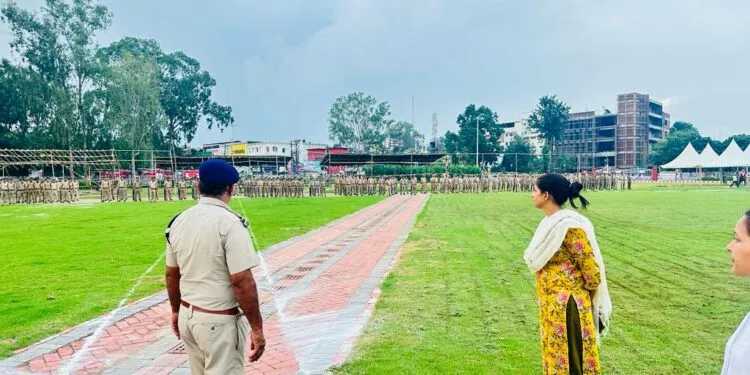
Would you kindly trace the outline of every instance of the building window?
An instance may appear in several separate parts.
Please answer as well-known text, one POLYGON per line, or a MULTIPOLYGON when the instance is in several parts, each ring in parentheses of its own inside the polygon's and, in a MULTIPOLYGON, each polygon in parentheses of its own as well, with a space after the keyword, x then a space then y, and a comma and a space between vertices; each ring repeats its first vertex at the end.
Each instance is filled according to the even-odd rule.
POLYGON ((282 148, 282 153, 285 153, 285 148, 282 148))
POLYGON ((269 147, 266 147, 266 152, 269 152, 270 151, 269 147))
POLYGON ((273 147, 273 151, 276 152, 277 151, 277 147, 273 147))

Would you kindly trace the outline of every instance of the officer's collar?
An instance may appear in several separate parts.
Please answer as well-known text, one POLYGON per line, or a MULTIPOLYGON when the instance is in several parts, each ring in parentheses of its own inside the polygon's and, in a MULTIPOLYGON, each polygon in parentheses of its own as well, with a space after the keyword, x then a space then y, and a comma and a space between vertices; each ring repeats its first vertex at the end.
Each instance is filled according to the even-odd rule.
POLYGON ((228 205, 226 203, 219 199, 204 196, 199 199, 198 204, 203 204, 216 205, 221 206, 228 209, 228 205))

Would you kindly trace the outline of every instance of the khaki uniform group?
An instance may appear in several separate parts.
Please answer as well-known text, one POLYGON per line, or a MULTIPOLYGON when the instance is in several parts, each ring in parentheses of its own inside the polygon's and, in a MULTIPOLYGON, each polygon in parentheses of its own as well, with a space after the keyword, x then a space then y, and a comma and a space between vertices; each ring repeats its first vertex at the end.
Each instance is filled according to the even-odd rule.
POLYGON ((134 201, 142 201, 144 190, 146 191, 148 201, 154 202, 160 200, 168 201, 175 200, 185 200, 188 196, 188 189, 192 199, 199 199, 199 193, 197 179, 192 181, 181 179, 175 182, 171 180, 165 180, 161 183, 154 179, 144 181, 137 177, 133 179, 102 179, 100 182, 100 196, 101 202, 112 202, 110 201, 124 202, 128 201, 129 197, 134 201))
MULTIPOLYGON (((336 195, 350 196, 355 195, 385 195, 429 193, 436 194, 501 192, 531 192, 539 175, 533 174, 500 174, 479 176, 473 175, 446 175, 416 176, 349 176, 337 177, 333 179, 334 191, 336 195)), ((624 175, 596 175, 575 174, 566 176, 570 179, 581 182, 586 190, 625 190, 631 188, 631 181, 629 177, 624 175)))
MULTIPOLYGON (((243 179, 238 182, 238 188, 235 190, 236 194, 242 195, 246 197, 302 197, 305 193, 305 183, 304 179, 297 177, 252 177, 243 179)), ((313 186, 312 179, 309 185, 313 186)), ((314 196, 311 190, 310 195, 314 196)))
POLYGON ((79 182, 74 179, 22 179, 9 178, 0 180, 0 204, 4 205, 21 204, 64 203, 71 203, 79 201, 79 182))

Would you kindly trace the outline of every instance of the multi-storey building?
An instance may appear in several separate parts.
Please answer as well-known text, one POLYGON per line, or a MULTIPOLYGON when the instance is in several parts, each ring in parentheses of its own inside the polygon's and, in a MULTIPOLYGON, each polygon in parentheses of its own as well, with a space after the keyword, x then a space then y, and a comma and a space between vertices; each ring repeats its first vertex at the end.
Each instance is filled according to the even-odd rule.
POLYGON ((501 147, 506 148, 515 137, 519 136, 524 139, 532 145, 535 154, 541 154, 544 141, 539 136, 537 132, 529 127, 529 114, 523 114, 522 119, 512 122, 501 123, 500 125, 503 129, 503 133, 500 138, 499 142, 501 147))
POLYGON ((668 133, 670 125, 670 115, 663 111, 663 105, 659 102, 649 98, 649 95, 634 93, 618 95, 617 132, 616 139, 617 167, 622 169, 639 167, 643 168, 648 166, 648 154, 653 144, 665 138, 668 133))
POLYGON ((592 111, 571 113, 561 139, 555 143, 554 151, 555 155, 568 155, 575 158, 580 169, 615 167, 619 169, 647 168, 650 148, 668 135, 670 124, 670 115, 662 110, 664 105, 644 94, 630 93, 617 96, 617 113, 596 114, 592 111))

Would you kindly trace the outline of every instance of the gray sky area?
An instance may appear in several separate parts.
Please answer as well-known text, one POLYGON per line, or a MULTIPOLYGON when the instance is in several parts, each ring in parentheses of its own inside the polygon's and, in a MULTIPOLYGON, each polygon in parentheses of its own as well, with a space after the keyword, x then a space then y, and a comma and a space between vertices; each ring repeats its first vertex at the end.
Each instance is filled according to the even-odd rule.
MULTIPOLYGON (((511 121, 532 110, 541 95, 556 94, 570 105, 573 111, 613 109, 618 93, 633 92, 647 93, 665 103, 674 120, 692 121, 706 136, 723 137, 736 133, 750 133, 750 122, 741 112, 750 91, 750 21, 750 2, 731 0, 698 1, 694 0, 549 0, 505 1, 483 0, 213 0, 106 0, 115 17, 111 29, 100 38, 103 45, 126 35, 158 39, 165 51, 182 50, 197 58, 218 81, 214 94, 219 103, 232 105, 239 139, 288 141, 297 138, 327 143, 327 113, 335 97, 359 90, 391 103, 394 119, 411 120, 413 95, 416 127, 429 137, 433 111, 438 114, 440 134, 455 127, 456 117, 468 103, 490 106, 503 121, 511 121)), ((230 132, 200 130, 194 143, 229 140, 230 132)), ((10 56, 7 26, 0 25, 0 56, 10 56)), ((19 0, 19 4, 39 4, 40 0, 19 0)))

